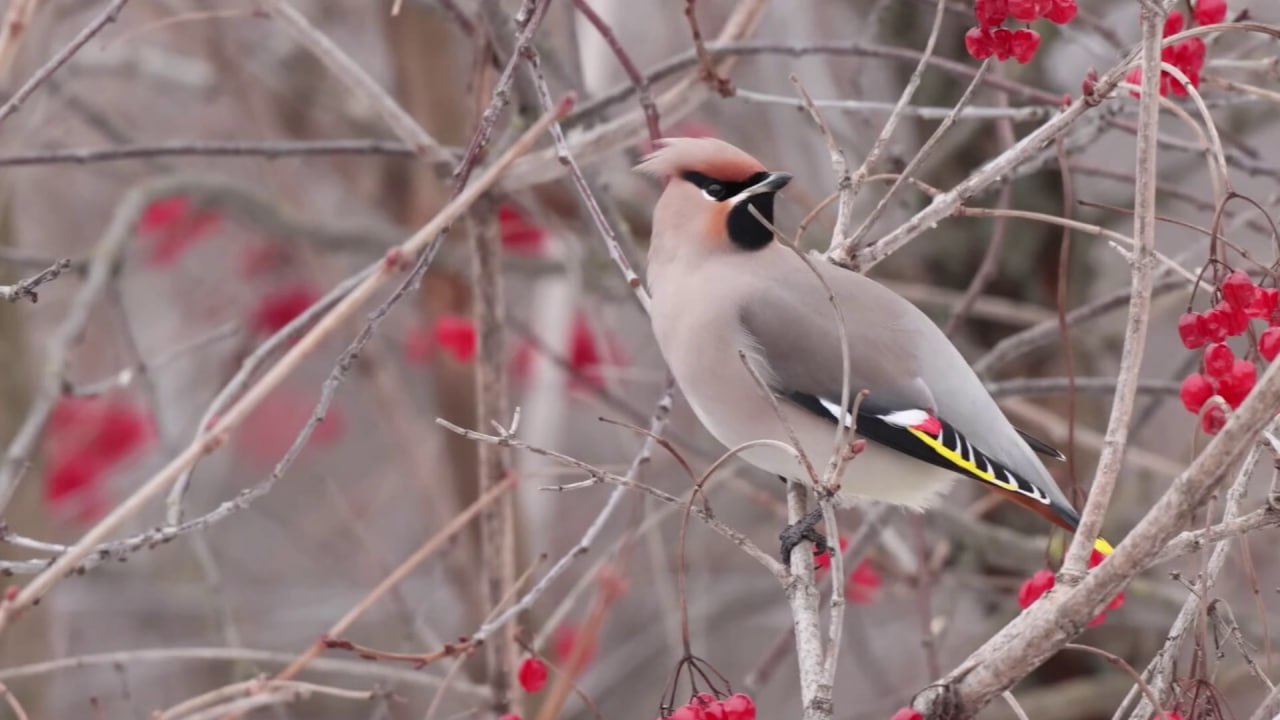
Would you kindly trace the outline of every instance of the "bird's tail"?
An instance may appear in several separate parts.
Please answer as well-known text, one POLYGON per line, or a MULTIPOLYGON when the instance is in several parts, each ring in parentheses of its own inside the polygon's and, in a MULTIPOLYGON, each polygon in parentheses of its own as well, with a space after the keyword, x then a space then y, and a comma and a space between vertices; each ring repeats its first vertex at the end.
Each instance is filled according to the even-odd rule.
MULTIPOLYGON (((1065 503, 1051 502, 1049 507, 1050 511, 1050 519, 1056 524, 1065 529, 1074 533, 1078 526, 1080 521, 1079 513, 1073 508, 1065 503)), ((1099 536, 1094 541, 1094 549, 1104 556, 1108 556, 1114 551, 1112 545, 1105 539, 1099 536)))

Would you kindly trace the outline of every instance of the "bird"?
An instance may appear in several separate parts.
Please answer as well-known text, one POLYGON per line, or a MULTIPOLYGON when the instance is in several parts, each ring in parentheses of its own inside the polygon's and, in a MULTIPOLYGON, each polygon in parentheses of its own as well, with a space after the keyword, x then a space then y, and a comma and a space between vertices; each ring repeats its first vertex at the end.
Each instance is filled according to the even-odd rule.
MULTIPOLYGON (((718 138, 671 138, 664 139, 634 169, 666 182, 654 208, 646 274, 653 332, 663 357, 694 414, 718 441, 731 448, 752 444, 739 454, 748 462, 787 481, 808 482, 809 476, 796 456, 778 443, 791 444, 790 426, 800 450, 820 473, 835 450, 836 422, 851 426, 866 445, 843 469, 836 498, 840 506, 873 500, 923 511, 936 504, 958 477, 974 480, 1070 532, 1076 529, 1081 518, 1039 457, 1065 460, 1060 451, 1013 426, 956 346, 922 310, 874 279, 823 261, 811 261, 774 237, 774 198, 793 179, 789 173, 771 171, 750 154, 718 138), (846 365, 836 322, 842 322, 849 349, 846 365), (842 407, 846 371, 850 402, 842 407)), ((817 509, 780 533, 783 563, 799 543, 809 539, 820 553, 827 541, 814 529, 822 516, 817 509)), ((1094 549, 1110 555, 1111 545, 1099 537, 1094 549)))

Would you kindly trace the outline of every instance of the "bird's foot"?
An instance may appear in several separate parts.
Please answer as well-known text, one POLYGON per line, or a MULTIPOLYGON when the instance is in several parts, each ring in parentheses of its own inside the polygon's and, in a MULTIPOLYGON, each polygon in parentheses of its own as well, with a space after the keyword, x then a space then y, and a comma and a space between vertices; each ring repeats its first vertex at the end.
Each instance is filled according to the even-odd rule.
POLYGON ((781 559, 784 565, 789 565, 792 551, 796 546, 805 541, 813 543, 815 557, 827 551, 828 547, 828 542, 826 537, 815 529, 816 525, 823 519, 823 510, 819 507, 809 512, 798 521, 785 527, 778 536, 781 543, 781 559))

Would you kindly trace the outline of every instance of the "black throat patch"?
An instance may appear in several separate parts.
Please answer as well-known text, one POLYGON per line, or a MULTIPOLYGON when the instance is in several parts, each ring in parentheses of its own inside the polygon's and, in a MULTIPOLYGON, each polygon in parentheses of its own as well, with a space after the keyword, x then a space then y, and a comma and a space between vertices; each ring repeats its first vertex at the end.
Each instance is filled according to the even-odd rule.
MULTIPOLYGON (((765 192, 753 196, 732 207, 728 213, 726 231, 730 240, 739 248, 750 251, 762 249, 773 240, 772 226, 774 218, 774 192, 765 192), (752 211, 753 206, 768 225, 761 223, 752 211)), ((766 172, 759 172, 741 181, 731 182, 717 179, 700 172, 689 171, 682 174, 682 178, 702 190, 708 197, 716 202, 724 202, 736 196, 743 191, 765 180, 770 175, 766 172)))

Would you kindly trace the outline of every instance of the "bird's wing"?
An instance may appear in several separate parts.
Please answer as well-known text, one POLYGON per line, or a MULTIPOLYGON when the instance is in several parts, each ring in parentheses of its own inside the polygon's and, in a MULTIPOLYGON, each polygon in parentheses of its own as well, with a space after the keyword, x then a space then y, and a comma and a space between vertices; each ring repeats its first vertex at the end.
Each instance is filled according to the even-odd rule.
MULTIPOLYGON (((857 404, 856 433, 871 441, 915 459, 979 481, 1005 492, 1025 498, 1024 505, 1035 503, 1052 512, 1052 502, 1047 492, 974 446, 968 439, 953 426, 926 410, 919 408, 894 408, 878 402, 869 395, 857 404)), ((807 394, 792 392, 786 398, 829 422, 836 422, 838 405, 807 394)), ((845 411, 844 421, 847 426, 852 418, 845 411)))
POLYGON ((785 249, 779 254, 753 266, 752 294, 741 304, 740 320, 775 392, 831 421, 838 417, 844 369, 841 359, 840 336, 827 292, 829 288, 841 310, 849 348, 850 399, 865 388, 867 411, 858 414, 858 432, 873 442, 1030 499, 1047 498, 1056 516, 1065 521, 1074 521, 1075 512, 1029 444, 1009 422, 961 354, 932 321, 909 302, 869 278, 822 263, 814 263, 825 283, 819 282, 812 269, 785 249), (913 422, 894 422, 918 416, 929 418, 943 429, 932 435, 913 422))

